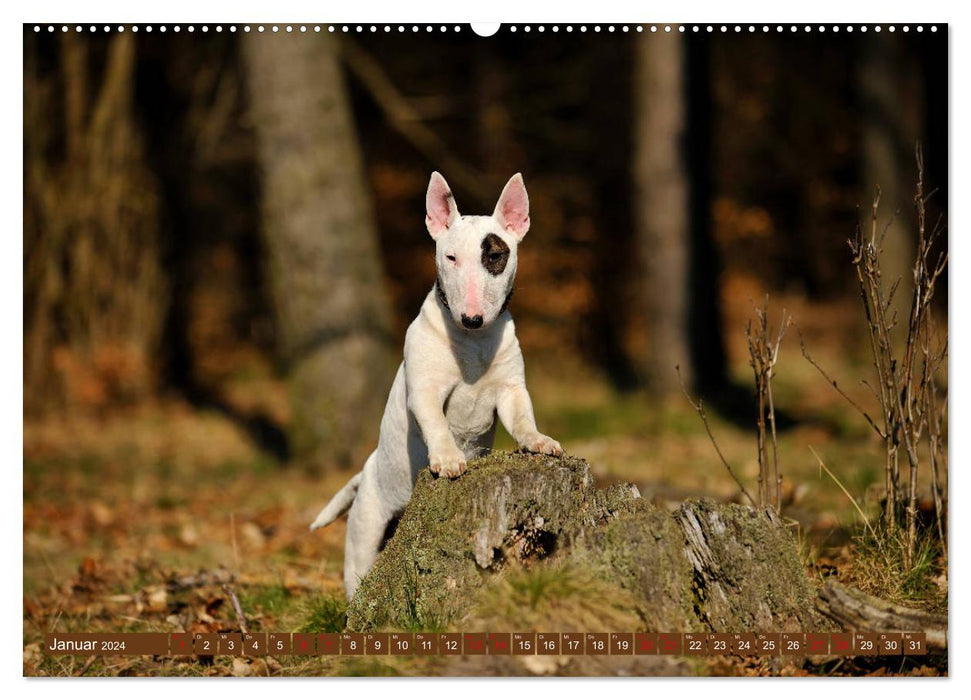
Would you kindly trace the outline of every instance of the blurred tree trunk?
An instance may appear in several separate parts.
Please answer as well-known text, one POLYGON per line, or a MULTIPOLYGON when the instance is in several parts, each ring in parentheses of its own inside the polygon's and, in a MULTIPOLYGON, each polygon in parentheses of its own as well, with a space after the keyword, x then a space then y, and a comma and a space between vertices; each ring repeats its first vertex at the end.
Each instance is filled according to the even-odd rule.
POLYGON ((609 43, 597 42, 585 47, 585 57, 592 65, 595 77, 588 88, 589 130, 592 146, 586 149, 593 200, 592 212, 596 222, 596 238, 589 275, 593 293, 588 316, 584 321, 583 345, 589 348, 616 388, 626 391, 636 388, 640 378, 628 346, 631 311, 641 291, 635 287, 635 259, 636 243, 632 222, 633 215, 632 188, 630 165, 635 126, 631 124, 632 103, 636 98, 631 84, 635 77, 632 62, 634 37, 617 37, 609 43))
POLYGON ((160 262, 158 184, 145 162, 142 134, 133 115, 133 87, 136 50, 134 37, 126 33, 102 38, 75 35, 37 36, 31 31, 25 38, 24 125, 24 365, 25 411, 41 410, 56 402, 68 408, 99 408, 138 400, 157 389, 159 347, 167 288, 160 262))
POLYGON ((716 253, 709 232, 708 161, 710 157, 707 117, 708 72, 706 47, 697 41, 690 48, 680 36, 641 36, 637 42, 635 62, 635 106, 634 163, 636 235, 645 272, 643 291, 646 297, 650 350, 644 365, 644 375, 651 389, 662 396, 679 390, 678 365, 687 385, 708 391, 719 388, 724 380, 724 359, 718 298, 716 253))
POLYGON ((339 41, 328 35, 252 35, 244 38, 244 54, 249 76, 249 91, 262 175, 264 231, 269 255, 269 274, 274 294, 279 344, 291 388, 290 452, 297 461, 314 469, 362 458, 376 440, 381 411, 391 380, 388 347, 390 315, 372 205, 366 186, 360 149, 339 61, 339 41))
POLYGON ((880 230, 885 232, 882 263, 886 291, 899 279, 899 285, 891 306, 902 323, 908 316, 913 288, 912 268, 915 254, 916 228, 913 200, 916 182, 915 146, 922 137, 923 122, 920 75, 907 55, 901 37, 881 34, 863 37, 861 58, 857 77, 862 105, 863 185, 861 208, 868 218, 874 189, 880 187, 880 230))

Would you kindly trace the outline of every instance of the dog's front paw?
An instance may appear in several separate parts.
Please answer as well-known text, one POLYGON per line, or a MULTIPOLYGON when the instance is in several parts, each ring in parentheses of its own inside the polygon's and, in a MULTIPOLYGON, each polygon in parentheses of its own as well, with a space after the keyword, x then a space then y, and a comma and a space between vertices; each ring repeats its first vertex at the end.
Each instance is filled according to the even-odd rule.
POLYGON ((464 453, 456 448, 451 450, 447 450, 430 454, 429 460, 430 460, 429 468, 432 473, 441 477, 452 478, 456 478, 464 473, 466 469, 466 462, 464 453))
POLYGON ((559 457, 563 456, 564 452, 559 442, 547 436, 540 433, 531 433, 524 438, 520 443, 521 449, 530 452, 555 456, 559 457))

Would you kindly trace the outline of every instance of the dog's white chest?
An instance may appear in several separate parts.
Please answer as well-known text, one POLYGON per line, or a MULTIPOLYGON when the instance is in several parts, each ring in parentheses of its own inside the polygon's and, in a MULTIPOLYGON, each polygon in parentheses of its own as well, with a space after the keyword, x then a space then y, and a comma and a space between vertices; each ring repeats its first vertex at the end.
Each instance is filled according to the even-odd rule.
POLYGON ((458 440, 475 441, 492 430, 495 422, 496 400, 496 387, 490 383, 468 384, 460 381, 449 397, 445 407, 445 415, 452 433, 458 440))

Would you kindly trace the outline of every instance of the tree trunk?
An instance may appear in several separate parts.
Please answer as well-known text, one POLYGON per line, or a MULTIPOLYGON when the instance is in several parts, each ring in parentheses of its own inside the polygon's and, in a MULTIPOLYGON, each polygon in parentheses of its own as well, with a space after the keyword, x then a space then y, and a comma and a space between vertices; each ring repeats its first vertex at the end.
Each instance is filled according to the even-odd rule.
POLYGON ((705 47, 690 47, 701 52, 698 56, 690 55, 687 43, 680 36, 640 36, 636 48, 634 163, 636 229, 645 276, 644 289, 651 349, 644 365, 644 375, 653 390, 663 395, 678 391, 679 383, 675 368, 679 366, 686 383, 705 390, 719 387, 725 373, 717 299, 717 267, 708 229, 706 173, 707 124, 703 114, 700 122, 693 116, 704 111, 704 105, 695 104, 697 97, 708 93, 705 47))
POLYGON ((263 224, 269 255, 269 273, 274 295, 279 345, 291 388, 290 453, 302 464, 316 468, 361 458, 375 439, 380 412, 391 379, 388 346, 390 319, 376 228, 348 98, 339 63, 339 42, 329 35, 250 35, 244 38, 244 53, 249 76, 249 91, 262 175, 263 224))
POLYGON ((628 349, 628 329, 634 316, 631 311, 640 295, 635 275, 636 239, 632 222, 634 211, 630 171, 633 131, 630 116, 635 95, 631 84, 634 77, 632 63, 635 37, 617 36, 607 45, 586 47, 595 77, 588 89, 587 120, 591 140, 596 144, 587 154, 593 200, 591 212, 596 219, 597 239, 592 250, 592 265, 589 270, 592 299, 581 331, 582 345, 588 349, 616 388, 627 391, 636 387, 640 379, 639 366, 628 349))

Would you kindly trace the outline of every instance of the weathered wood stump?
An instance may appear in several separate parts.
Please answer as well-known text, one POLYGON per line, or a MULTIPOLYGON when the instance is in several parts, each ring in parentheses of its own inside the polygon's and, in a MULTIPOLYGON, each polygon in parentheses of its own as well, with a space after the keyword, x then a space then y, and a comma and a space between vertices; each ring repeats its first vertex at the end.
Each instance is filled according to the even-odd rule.
POLYGON ((626 625, 641 631, 821 631, 834 628, 814 608, 815 592, 799 561, 794 540, 784 525, 770 513, 706 500, 686 502, 673 514, 646 503, 629 483, 597 490, 585 460, 501 452, 470 462, 468 471, 457 480, 438 479, 423 471, 395 533, 349 604, 347 625, 350 630, 401 629, 442 629, 487 621, 490 631, 522 631, 545 622, 559 624, 558 632, 585 624, 626 625))
POLYGON ((817 609, 827 617, 839 623, 843 628, 869 632, 925 632, 928 650, 938 652, 946 651, 948 621, 946 616, 896 605, 833 581, 827 581, 818 593, 817 609))

